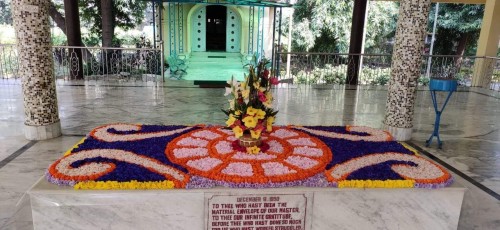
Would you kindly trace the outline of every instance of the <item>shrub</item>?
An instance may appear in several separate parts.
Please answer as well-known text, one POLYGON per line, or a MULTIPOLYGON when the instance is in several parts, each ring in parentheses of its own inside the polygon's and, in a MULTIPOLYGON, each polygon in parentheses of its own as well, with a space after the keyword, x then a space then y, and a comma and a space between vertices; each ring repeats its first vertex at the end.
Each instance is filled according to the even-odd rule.
POLYGON ((391 69, 389 68, 376 68, 366 67, 362 69, 360 76, 360 84, 365 85, 385 85, 389 82, 391 69))
POLYGON ((431 79, 425 76, 426 75, 421 75, 418 79, 418 84, 420 85, 427 86, 429 84, 430 80, 431 79))

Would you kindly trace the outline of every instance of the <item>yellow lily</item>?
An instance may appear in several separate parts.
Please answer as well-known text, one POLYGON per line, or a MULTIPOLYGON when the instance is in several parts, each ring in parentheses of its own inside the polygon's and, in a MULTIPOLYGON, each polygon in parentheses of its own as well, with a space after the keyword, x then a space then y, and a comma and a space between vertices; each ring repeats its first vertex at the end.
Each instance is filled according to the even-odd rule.
POLYGON ((250 106, 250 107, 247 108, 247 112, 246 114, 250 116, 254 116, 258 111, 258 110, 250 106))
POLYGON ((265 107, 270 108, 272 108, 272 101, 271 100, 267 100, 267 101, 262 103, 265 107))
POLYGON ((247 86, 247 80, 248 82, 246 75, 245 77, 245 81, 240 83, 240 87, 242 90, 246 88, 247 86))
POLYGON ((260 109, 257 111, 255 118, 256 117, 258 119, 264 119, 266 114, 266 112, 260 109))
POLYGON ((241 93, 243 98, 248 98, 250 93, 250 90, 244 89, 246 90, 242 90, 241 93))
POLYGON ((232 115, 230 115, 227 121, 226 122, 226 123, 228 127, 232 126, 237 119, 232 115))
POLYGON ((269 132, 273 131, 272 130, 272 125, 274 122, 275 118, 274 116, 270 116, 269 118, 268 116, 266 123, 267 127, 266 128, 268 129, 265 129, 269 132))
POLYGON ((251 116, 249 116, 245 117, 242 121, 243 121, 245 126, 248 128, 254 128, 257 124, 257 119, 255 119, 255 118, 251 116))
POLYGON ((268 100, 272 100, 273 98, 272 94, 269 90, 267 93, 266 91, 266 97, 268 100))
POLYGON ((273 100, 272 93, 268 92, 267 91, 266 96, 267 99, 264 103, 263 101, 263 105, 267 107, 268 108, 272 108, 272 102, 273 100))
POLYGON ((261 130, 253 131, 255 130, 250 130, 251 136, 252 138, 257 139, 259 138, 261 134, 261 130))
POLYGON ((252 146, 254 147, 247 147, 247 152, 250 154, 258 154, 260 152, 260 148, 256 146, 252 146))
POLYGON ((243 136, 243 131, 241 127, 240 126, 236 126, 231 130, 233 130, 233 134, 234 133, 236 138, 238 138, 242 136, 243 136))

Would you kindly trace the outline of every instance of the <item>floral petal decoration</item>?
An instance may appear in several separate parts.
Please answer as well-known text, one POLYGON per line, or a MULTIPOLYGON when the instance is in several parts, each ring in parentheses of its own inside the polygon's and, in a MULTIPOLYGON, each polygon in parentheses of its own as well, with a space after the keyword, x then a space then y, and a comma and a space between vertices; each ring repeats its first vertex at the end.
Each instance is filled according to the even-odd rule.
POLYGON ((349 126, 273 126, 270 132, 261 133, 265 148, 259 148, 255 154, 249 154, 234 147, 235 135, 232 129, 216 126, 199 125, 191 126, 176 126, 121 124, 111 124, 96 128, 85 138, 80 141, 49 167, 46 176, 49 181, 56 184, 74 186, 75 189, 159 189, 182 188, 208 188, 216 186, 239 188, 263 188, 296 186, 354 188, 439 188, 451 184, 453 180, 450 173, 435 163, 418 155, 418 152, 405 144, 392 141, 392 137, 387 132, 367 127, 349 126))

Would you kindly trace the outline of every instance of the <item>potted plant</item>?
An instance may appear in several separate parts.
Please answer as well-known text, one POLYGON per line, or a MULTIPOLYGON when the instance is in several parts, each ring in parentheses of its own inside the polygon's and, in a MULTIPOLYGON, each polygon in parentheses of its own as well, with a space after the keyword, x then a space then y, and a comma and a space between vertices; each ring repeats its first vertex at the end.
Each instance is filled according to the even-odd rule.
POLYGON ((260 147, 262 143, 261 138, 262 133, 272 131, 272 125, 278 112, 272 108, 273 97, 271 91, 271 86, 279 83, 278 79, 271 74, 267 67, 269 64, 269 60, 263 59, 258 63, 256 67, 252 65, 249 68, 249 74, 245 75, 245 79, 242 83, 232 79, 228 81, 229 87, 226 87, 226 91, 225 96, 230 95, 229 108, 223 111, 228 117, 226 125, 233 130, 235 137, 238 138, 237 144, 249 153, 256 154, 261 151, 260 147))

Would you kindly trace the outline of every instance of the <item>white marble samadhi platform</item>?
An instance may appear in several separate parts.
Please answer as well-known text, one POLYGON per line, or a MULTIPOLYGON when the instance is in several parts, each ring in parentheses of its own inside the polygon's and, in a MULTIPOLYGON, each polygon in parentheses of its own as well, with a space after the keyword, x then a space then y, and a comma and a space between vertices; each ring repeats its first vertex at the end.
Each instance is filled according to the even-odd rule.
MULTIPOLYGON (((270 219, 260 224, 266 224, 259 227, 232 226, 232 221, 224 221, 230 226, 220 227, 220 223, 213 224, 215 202, 248 201, 240 197, 268 197, 281 197, 281 201, 288 200, 288 207, 297 208, 288 210, 292 213, 290 219, 296 218, 295 230, 361 229, 457 229, 465 189, 456 183, 449 187, 440 189, 351 189, 299 187, 266 189, 238 189, 222 188, 185 190, 181 189, 160 190, 74 190, 70 187, 61 187, 48 183, 43 177, 29 191, 31 202, 34 229, 149 229, 184 229, 189 230, 206 229, 249 230, 268 229, 276 230, 285 229, 271 224, 270 219)), ((273 218, 273 216, 262 216, 262 218, 273 218)))

